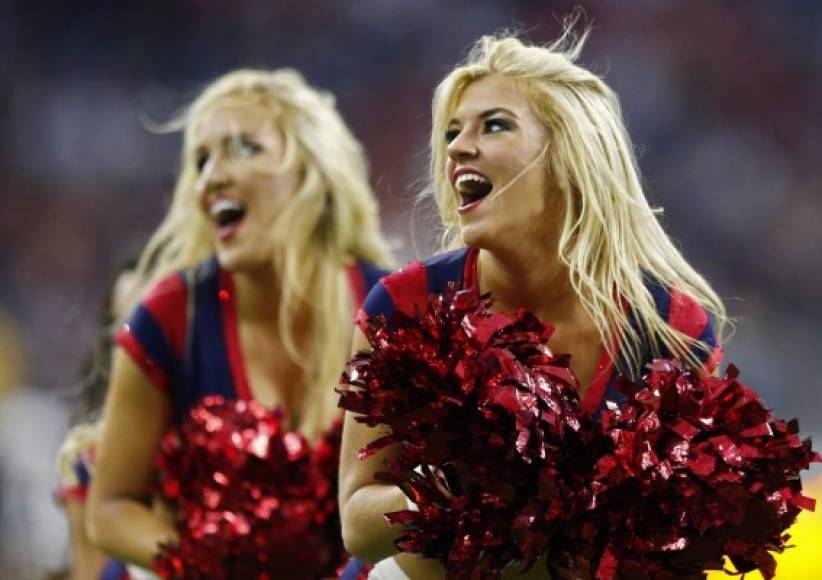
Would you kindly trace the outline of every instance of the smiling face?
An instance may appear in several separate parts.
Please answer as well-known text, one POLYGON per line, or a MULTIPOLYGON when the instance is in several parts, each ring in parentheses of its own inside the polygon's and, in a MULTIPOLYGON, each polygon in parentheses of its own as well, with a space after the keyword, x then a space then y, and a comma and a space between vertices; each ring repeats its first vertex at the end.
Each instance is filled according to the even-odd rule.
POLYGON ((551 199, 544 154, 549 133, 531 109, 529 99, 514 80, 500 75, 492 75, 473 82, 464 89, 443 137, 448 143, 446 173, 457 201, 461 234, 465 244, 492 250, 502 244, 514 248, 518 244, 535 241, 530 236, 541 231, 549 218, 556 222, 556 196, 551 199))
POLYGON ((211 227, 212 241, 218 260, 223 268, 229 271, 253 269, 271 264, 272 248, 272 228, 277 217, 289 202, 299 186, 299 171, 295 168, 282 169, 286 146, 285 138, 275 123, 272 108, 257 104, 227 102, 208 108, 196 121, 192 133, 192 143, 198 175, 195 186, 200 207, 211 227))

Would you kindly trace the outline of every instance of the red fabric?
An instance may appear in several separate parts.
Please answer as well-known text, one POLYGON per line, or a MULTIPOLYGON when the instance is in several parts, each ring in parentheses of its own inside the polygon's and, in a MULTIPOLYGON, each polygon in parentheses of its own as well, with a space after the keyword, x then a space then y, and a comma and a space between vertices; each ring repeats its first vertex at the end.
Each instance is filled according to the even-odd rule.
POLYGON ((174 354, 178 359, 182 357, 183 353, 187 327, 187 288, 184 278, 178 274, 174 274, 163 279, 150 289, 141 302, 155 320, 162 326, 163 333, 174 354))
POLYGON ((700 337, 708 322, 708 317, 706 313, 699 303, 693 298, 686 294, 672 287, 670 297, 670 307, 668 315, 668 322, 670 326, 692 338, 696 339, 700 337))
POLYGON ((609 381, 614 369, 614 364, 605 348, 602 348, 600 357, 594 377, 591 383, 585 391, 581 404, 582 412, 592 415, 598 410, 605 395, 609 381))
POLYGON ((366 296, 366 282, 362 271, 358 264, 349 265, 346 269, 347 276, 354 296, 355 303, 355 307, 358 308, 363 304, 366 296))
POLYGON ((362 308, 359 308, 355 317, 354 321, 357 326, 364 332, 367 326, 368 313, 362 308))
POLYGON ((428 279, 426 267, 421 262, 411 262, 401 269, 394 275, 383 278, 382 282, 394 303, 395 308, 410 316, 415 315, 415 307, 421 311, 426 308, 428 292, 428 279))
MULTIPOLYGON (((672 289, 668 323, 675 329, 695 339, 701 336, 709 320, 708 316, 703 307, 692 297, 676 289, 672 289)), ((721 363, 724 356, 724 352, 720 345, 716 345, 705 362, 704 372, 709 375, 714 373, 721 363)))
POLYGON ((721 363, 724 357, 724 350, 720 346, 716 346, 711 353, 705 363, 705 369, 707 374, 713 374, 721 363))
POLYGON ((222 318, 223 332, 225 337, 228 360, 234 384, 238 399, 245 400, 251 400, 252 396, 243 361, 238 329, 234 288, 231 276, 227 271, 220 271, 219 290, 218 296, 220 301, 222 318))
POLYGON ((62 487, 58 489, 55 495, 57 500, 61 503, 66 503, 70 501, 77 501, 81 503, 85 503, 88 493, 88 487, 82 484, 78 484, 70 487, 62 487))
POLYGON ((465 261, 463 277, 463 289, 468 289, 473 288, 475 293, 479 295, 478 270, 478 264, 479 250, 472 247, 469 251, 465 261))
POLYGON ((163 391, 169 391, 170 379, 167 374, 162 368, 155 364, 145 351, 142 346, 130 330, 127 324, 116 334, 114 339, 116 344, 123 348, 130 356, 135 363, 141 368, 153 384, 163 391))

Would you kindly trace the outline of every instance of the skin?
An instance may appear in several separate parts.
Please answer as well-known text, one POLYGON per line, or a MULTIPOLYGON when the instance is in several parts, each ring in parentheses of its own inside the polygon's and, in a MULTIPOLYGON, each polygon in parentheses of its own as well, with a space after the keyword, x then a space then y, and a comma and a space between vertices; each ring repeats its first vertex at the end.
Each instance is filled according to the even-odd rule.
POLYGON ((70 539, 69 549, 70 553, 71 569, 68 576, 69 580, 89 580, 98 578, 106 562, 106 556, 97 549, 91 542, 86 531, 85 523, 86 507, 83 503, 72 501, 65 505, 65 511, 69 529, 70 539))
POLYGON ((217 225, 213 223, 212 238, 216 255, 222 267, 232 273, 237 297, 237 317, 245 367, 252 393, 257 401, 269 407, 280 404, 294 411, 298 393, 288 389, 288 385, 298 385, 301 371, 288 357, 281 356, 285 348, 276 332, 277 325, 280 281, 271 259, 275 242, 271 232, 276 219, 288 203, 299 185, 300 174, 298 169, 278 170, 282 167, 285 151, 285 140, 280 130, 272 123, 272 109, 258 105, 229 106, 221 106, 207 113, 194 129, 196 159, 201 171, 195 187, 201 209, 208 216, 210 207, 222 198, 238 201, 246 208, 246 214, 237 233, 228 239, 221 239, 217 225))
POLYGON ((476 169, 492 181, 494 188, 478 207, 459 215, 461 235, 466 244, 480 248, 478 269, 480 293, 491 292, 495 299, 494 310, 512 313, 523 306, 555 327, 550 343, 555 352, 573 352, 571 366, 584 391, 593 379, 602 351, 599 335, 594 323, 588 316, 570 283, 568 270, 558 259, 558 247, 564 209, 560 194, 543 162, 537 162, 550 137, 547 130, 532 110, 529 98, 518 83, 502 75, 493 75, 477 81, 467 87, 454 113, 446 135, 448 156, 446 171, 449 176, 466 167, 476 169), (501 111, 488 116, 488 111, 501 111))
MULTIPOLYGON (((482 174, 493 183, 493 190, 479 205, 460 213, 460 229, 465 244, 480 248, 478 269, 480 293, 491 292, 495 299, 494 310, 512 312, 521 306, 528 308, 544 320, 550 320, 555 329, 550 343, 555 352, 574 352, 571 367, 585 389, 595 374, 603 348, 596 327, 585 312, 569 281, 568 270, 559 262, 557 249, 561 228, 562 208, 561 197, 540 157, 551 137, 531 108, 530 100, 515 81, 503 76, 489 76, 474 82, 465 89, 443 138, 448 142, 447 175, 469 168, 482 174)), ((357 423, 351 413, 346 413, 341 454, 340 497, 344 540, 348 551, 367 561, 377 561, 398 553, 393 543, 400 530, 385 523, 381 514, 406 508, 406 498, 397 487, 377 482, 374 475, 380 468, 384 459, 397 452, 390 447, 365 461, 357 460, 356 451, 382 433, 357 423)), ((405 554, 400 565, 411 578, 443 578, 442 567, 405 554)), ((358 328, 354 336, 354 351, 368 348, 368 342, 358 328)), ((538 565, 521 578, 547 578, 544 566, 538 565)), ((567 571, 556 571, 556 576, 582 578, 567 571)), ((508 576, 515 576, 519 570, 511 570, 508 576)))
POLYGON ((288 203, 299 184, 300 176, 298 170, 282 168, 285 151, 285 138, 273 122, 271 108, 260 105, 241 104, 233 105, 229 103, 206 110, 195 124, 192 132, 195 163, 199 171, 195 186, 195 192, 201 210, 208 216, 210 207, 220 199, 236 201, 246 207, 247 213, 237 234, 228 239, 221 239, 216 224, 212 231, 212 241, 218 260, 224 269, 234 272, 249 272, 255 276, 262 270, 270 270, 271 246, 268 240, 271 236, 271 227, 277 216, 288 203))
MULTIPOLYGON (((194 121, 193 144, 199 174, 195 188, 198 205, 211 225, 211 241, 221 266, 232 273, 235 287, 238 327, 243 358, 254 399, 266 406, 281 404, 290 409, 295 396, 289 385, 298 384, 300 370, 283 355, 283 346, 276 331, 279 278, 272 265, 272 227, 278 214, 291 198, 299 182, 299 170, 272 171, 283 164, 284 138, 274 122, 274 110, 260 105, 223 103, 213 106, 194 121), (222 198, 236 201, 246 208, 246 216, 230 237, 221 236, 219 225, 210 217, 209 208, 222 198)), ((98 453, 97 469, 92 483, 87 521, 92 540, 104 551, 123 560, 146 567, 158 555, 158 545, 178 540, 171 518, 157 513, 149 507, 146 491, 152 476, 152 463, 162 436, 172 426, 170 398, 155 386, 125 351, 118 347, 115 351, 111 382, 104 412, 105 422, 98 453)))

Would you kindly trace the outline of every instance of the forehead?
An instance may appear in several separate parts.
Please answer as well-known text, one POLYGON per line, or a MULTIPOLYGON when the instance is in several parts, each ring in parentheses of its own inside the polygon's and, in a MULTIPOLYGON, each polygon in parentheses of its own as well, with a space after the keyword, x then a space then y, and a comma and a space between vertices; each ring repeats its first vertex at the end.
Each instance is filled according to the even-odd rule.
POLYGON ((479 115, 486 111, 497 108, 505 108, 518 115, 529 115, 531 110, 529 100, 522 90, 520 85, 513 79, 502 75, 490 75, 470 83, 463 91, 458 100, 457 105, 452 116, 453 120, 460 120, 469 119, 479 115))
POLYGON ((195 121, 192 132, 195 142, 203 143, 241 133, 256 135, 276 131, 275 115, 271 108, 260 104, 252 103, 237 103, 227 102, 213 105, 201 113, 195 121))

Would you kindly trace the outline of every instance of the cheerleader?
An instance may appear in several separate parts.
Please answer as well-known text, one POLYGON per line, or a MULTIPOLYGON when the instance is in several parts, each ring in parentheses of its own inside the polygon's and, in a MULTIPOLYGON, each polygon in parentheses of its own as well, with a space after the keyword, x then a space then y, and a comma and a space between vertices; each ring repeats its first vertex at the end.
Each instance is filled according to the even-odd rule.
POLYGON ((152 271, 147 290, 116 337, 112 374, 89 501, 88 527, 92 539, 102 550, 125 561, 149 568, 164 544, 174 544, 179 538, 173 521, 149 508, 146 499, 153 475, 152 464, 161 438, 205 395, 254 400, 265 406, 284 409, 286 426, 316 441, 337 418, 335 384, 349 350, 351 321, 360 301, 390 263, 389 251, 378 225, 377 205, 368 183, 363 150, 339 116, 329 95, 311 88, 294 69, 271 71, 239 70, 225 75, 209 85, 172 126, 185 132, 182 165, 169 211, 148 244, 138 265, 138 275, 152 271))
MULTIPOLYGON (((635 378, 650 357, 674 355, 710 373, 717 366, 721 353, 718 344, 727 321, 723 303, 702 276, 692 268, 665 233, 644 194, 616 95, 599 77, 575 63, 588 33, 576 40, 569 31, 550 47, 528 45, 513 37, 482 37, 473 47, 466 62, 450 72, 435 90, 430 148, 430 186, 444 228, 443 253, 422 262, 414 262, 385 278, 370 291, 359 318, 401 310, 412 314, 416 306, 424 306, 427 294, 444 292, 449 282, 478 294, 491 293, 494 310, 512 313, 524 307, 555 328, 549 344, 556 353, 571 353, 571 367, 580 384, 583 409, 592 414, 619 397, 614 382, 619 370, 635 378)), ((384 433, 361 424, 346 413, 341 461, 340 500, 345 547, 362 560, 377 563, 372 578, 434 578, 444 574, 439 563, 398 552, 394 542, 401 530, 386 523, 383 514, 408 508, 401 489, 376 480, 375 474, 396 449, 390 447, 361 462, 355 452, 384 433)), ((369 348, 362 330, 355 330, 353 351, 369 348)), ((586 577, 583 571, 555 571, 559 577, 586 577)), ((542 578, 547 567, 539 564, 526 574, 542 578)))

